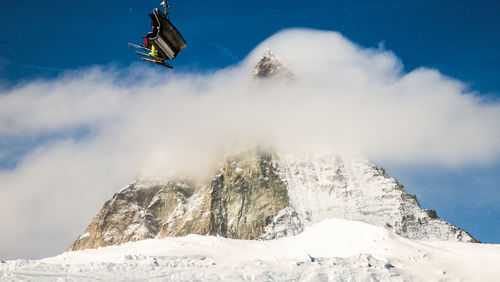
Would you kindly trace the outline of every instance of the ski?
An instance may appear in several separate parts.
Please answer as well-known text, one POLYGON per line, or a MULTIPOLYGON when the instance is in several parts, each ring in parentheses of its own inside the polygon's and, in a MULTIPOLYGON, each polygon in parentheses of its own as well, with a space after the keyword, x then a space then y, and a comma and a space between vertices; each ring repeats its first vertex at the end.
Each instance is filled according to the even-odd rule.
POLYGON ((164 63, 165 60, 163 58, 150 54, 136 51, 136 55, 137 54, 141 56, 144 56, 152 59, 153 61, 158 62, 164 63))
POLYGON ((135 49, 140 49, 148 51, 152 52, 150 51, 152 50, 143 46, 138 45, 130 43, 128 43, 128 46, 135 49))
POLYGON ((171 69, 174 67, 167 63, 165 63, 163 59, 153 55, 146 53, 138 51, 135 51, 136 54, 142 56, 149 57, 147 58, 140 58, 144 61, 150 62, 167 67, 171 69))
POLYGON ((173 69, 173 65, 172 67, 170 64, 168 64, 161 60, 155 59, 157 60, 153 59, 145 58, 141 58, 141 60, 154 63, 158 65, 160 65, 168 68, 173 69))
POLYGON ((138 55, 149 57, 154 58, 156 58, 154 59, 158 58, 158 57, 148 53, 137 51, 134 52, 138 55))

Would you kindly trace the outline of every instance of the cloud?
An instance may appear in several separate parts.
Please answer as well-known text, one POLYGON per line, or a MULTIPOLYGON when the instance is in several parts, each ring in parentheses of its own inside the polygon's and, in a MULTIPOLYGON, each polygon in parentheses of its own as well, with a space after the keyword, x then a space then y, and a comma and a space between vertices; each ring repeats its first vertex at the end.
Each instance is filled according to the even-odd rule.
POLYGON ((319 153, 326 151, 360 153, 378 162, 425 163, 454 166, 497 160, 500 152, 500 106, 496 103, 485 103, 477 93, 469 92, 461 82, 442 75, 438 71, 424 68, 404 74, 402 64, 394 54, 381 48, 367 49, 356 45, 334 32, 294 29, 280 32, 263 42, 239 64, 213 73, 191 73, 165 72, 135 65, 126 70, 95 68, 67 73, 53 80, 34 81, 0 93, 0 142, 2 155, 9 156, 8 149, 23 140, 33 140, 15 167, 0 171, 0 210, 4 226, 0 235, 0 258, 48 256, 61 252, 81 233, 101 206, 114 193, 137 177, 162 177, 178 173, 205 173, 235 144, 265 143, 283 151, 319 153), (270 48, 297 78, 296 83, 284 86, 279 83, 258 87, 253 86, 252 69, 266 47, 270 48))

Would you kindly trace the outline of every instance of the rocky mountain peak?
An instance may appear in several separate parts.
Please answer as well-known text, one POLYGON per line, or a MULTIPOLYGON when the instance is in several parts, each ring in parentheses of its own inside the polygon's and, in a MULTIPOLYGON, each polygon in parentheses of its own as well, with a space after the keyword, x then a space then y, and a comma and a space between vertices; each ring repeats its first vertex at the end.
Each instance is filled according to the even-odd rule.
POLYGON ((286 68, 282 63, 279 58, 272 53, 270 49, 265 49, 262 58, 257 63, 254 68, 253 75, 254 79, 258 81, 264 79, 275 79, 283 81, 285 83, 289 83, 295 81, 296 79, 295 75, 286 68))
POLYGON ((254 69, 254 74, 253 72, 254 77, 271 77, 275 75, 280 72, 283 68, 283 66, 279 59, 273 54, 272 53, 270 49, 266 49, 262 57, 258 63, 256 65, 254 69))
POLYGON ((230 155, 208 182, 204 183, 193 182, 188 179, 172 179, 163 183, 136 182, 117 193, 107 202, 82 235, 70 246, 69 250, 93 248, 158 237, 183 236, 189 234, 214 235, 238 239, 272 239, 299 234, 307 227, 329 218, 341 218, 364 222, 384 227, 402 236, 412 239, 475 242, 467 232, 440 219, 434 211, 422 209, 415 196, 407 194, 398 182, 363 158, 342 156, 302 157, 287 155, 257 149, 230 155))
MULTIPOLYGON (((268 149, 256 148, 227 156, 216 172, 205 181, 193 181, 188 178, 174 178, 160 182, 139 180, 115 194, 111 200, 107 201, 82 235, 70 246, 69 250, 77 250, 114 245, 151 238, 159 238, 192 234, 213 235, 237 239, 255 239, 264 240, 299 234, 306 228, 327 219, 340 218, 381 226, 409 239, 476 242, 472 236, 464 230, 440 219, 434 211, 421 208, 415 196, 406 193, 402 185, 365 159, 358 156, 328 155, 322 156, 299 156, 277 152, 268 149)), ((266 49, 254 70, 254 79, 257 86, 280 85, 295 81, 295 77, 270 50, 266 49)))

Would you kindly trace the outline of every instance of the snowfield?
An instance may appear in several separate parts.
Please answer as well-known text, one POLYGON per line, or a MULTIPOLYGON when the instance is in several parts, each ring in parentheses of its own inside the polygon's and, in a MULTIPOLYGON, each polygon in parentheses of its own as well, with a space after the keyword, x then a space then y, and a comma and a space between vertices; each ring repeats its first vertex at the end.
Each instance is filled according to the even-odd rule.
POLYGON ((0 263, 0 280, 51 280, 77 281, 92 280, 115 281, 133 280, 190 281, 194 280, 213 281, 333 281, 343 280, 350 281, 413 281, 417 280, 434 281, 440 280, 461 281, 500 281, 500 245, 410 240, 399 236, 384 228, 360 222, 341 219, 328 219, 306 228, 304 232, 296 236, 267 241, 236 240, 210 236, 190 235, 184 237, 147 240, 103 248, 64 253, 58 256, 37 260, 14 260, 0 263))

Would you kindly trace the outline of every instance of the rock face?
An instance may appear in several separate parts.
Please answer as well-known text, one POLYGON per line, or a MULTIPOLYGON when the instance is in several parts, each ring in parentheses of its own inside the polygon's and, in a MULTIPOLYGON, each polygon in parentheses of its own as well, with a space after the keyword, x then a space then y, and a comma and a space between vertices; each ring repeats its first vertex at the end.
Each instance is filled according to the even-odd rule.
POLYGON ((259 150, 254 150, 235 155, 229 158, 209 183, 198 183, 188 180, 174 180, 161 184, 155 183, 137 182, 115 194, 112 200, 107 202, 82 235, 70 246, 69 250, 75 250, 120 244, 125 242, 141 240, 154 237, 179 236, 190 234, 218 235, 230 238, 255 239, 264 233, 265 228, 279 212, 289 206, 289 198, 285 185, 279 177, 273 165, 278 156, 259 150))
POLYGON ((265 228, 276 214, 289 205, 289 199, 286 187, 277 174, 273 166, 273 154, 258 152, 246 152, 229 159, 220 174, 216 176, 211 186, 211 212, 210 217, 211 235, 219 235, 230 238, 249 239, 255 239, 263 233, 265 228))

